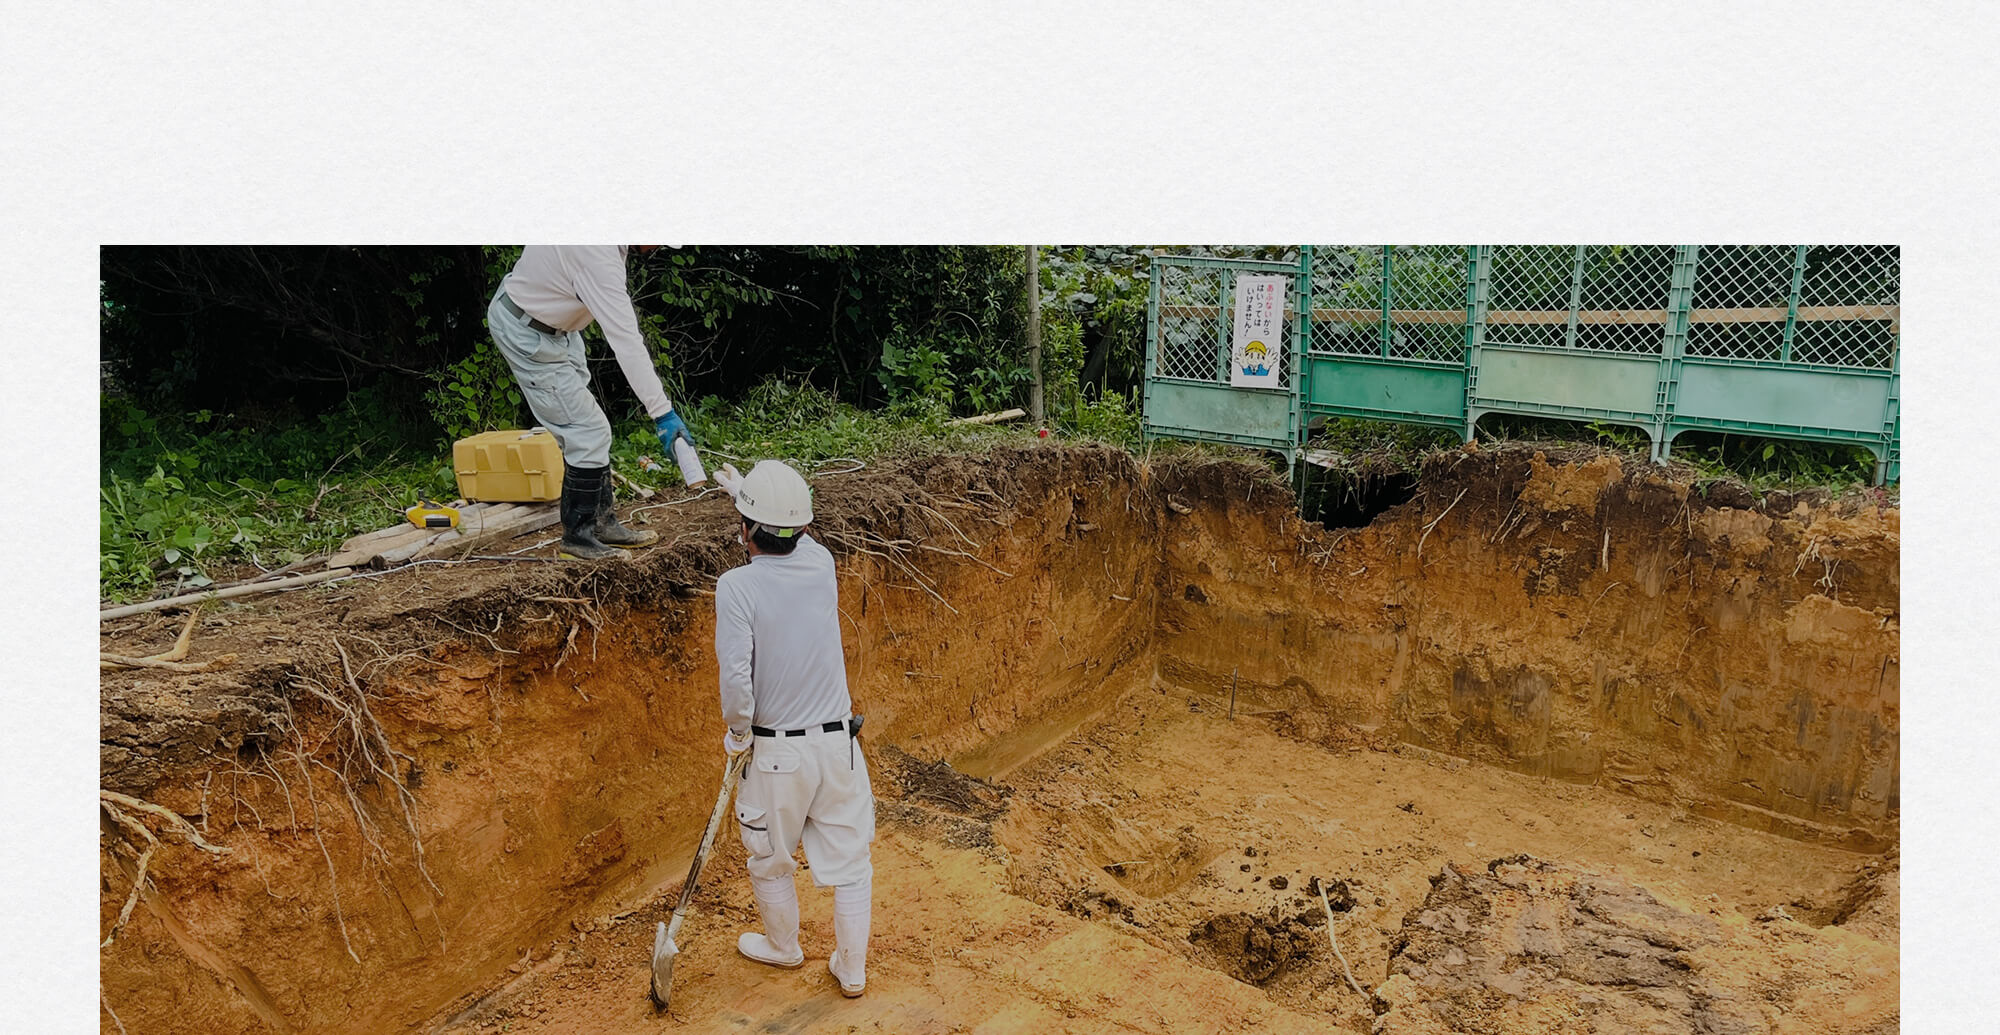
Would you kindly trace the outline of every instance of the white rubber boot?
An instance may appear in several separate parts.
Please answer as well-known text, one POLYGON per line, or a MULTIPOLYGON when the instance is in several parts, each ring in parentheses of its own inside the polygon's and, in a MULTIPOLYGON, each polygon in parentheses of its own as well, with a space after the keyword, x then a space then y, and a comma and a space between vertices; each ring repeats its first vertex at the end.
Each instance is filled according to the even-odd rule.
POLYGON ((829 960, 829 971, 836 979, 844 996, 852 998, 862 995, 865 989, 865 969, 872 910, 872 874, 855 883, 834 887, 834 923, 837 947, 829 960))
POLYGON ((757 902, 764 929, 762 933, 746 932, 739 935, 738 944, 739 953, 754 961, 781 968, 794 969, 802 965, 804 957, 799 941, 799 911, 795 885, 791 875, 769 880, 752 877, 753 892, 757 902))

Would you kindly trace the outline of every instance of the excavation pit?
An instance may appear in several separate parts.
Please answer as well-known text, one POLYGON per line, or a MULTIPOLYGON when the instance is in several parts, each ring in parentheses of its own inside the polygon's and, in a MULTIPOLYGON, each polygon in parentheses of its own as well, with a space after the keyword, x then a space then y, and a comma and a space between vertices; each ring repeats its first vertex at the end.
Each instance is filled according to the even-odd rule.
MULTIPOLYGON (((1862 501, 1721 507, 1666 474, 1607 455, 1453 453, 1429 463, 1411 498, 1348 530, 1298 520, 1284 486, 1251 464, 1045 447, 887 465, 818 480, 824 539, 839 557, 848 667, 880 803, 868 994, 843 1000, 821 968, 776 972, 735 957, 732 937, 755 922, 739 843, 721 837, 687 926, 670 1017, 645 1002, 645 955, 678 887, 721 773, 709 596, 714 574, 737 562, 726 511, 714 498, 637 513, 669 544, 617 570, 538 565, 420 569, 203 617, 197 642, 251 659, 236 669, 190 677, 108 676, 103 689, 104 786, 178 812, 228 855, 206 853, 163 828, 134 910, 103 955, 104 999, 131 1031, 206 1031, 1271 1031, 1617 1030, 1636 1019, 1694 1030, 1894 1031, 1897 1006, 1897 513, 1862 501), (1317 890, 1324 881, 1337 918, 1334 953, 1317 890)), ((138 856, 107 817, 100 916, 109 933, 133 886, 138 856)), ((107 628, 105 648, 140 654, 178 623, 165 615, 107 628)), ((830 899, 801 881, 807 953, 831 949, 830 899)))

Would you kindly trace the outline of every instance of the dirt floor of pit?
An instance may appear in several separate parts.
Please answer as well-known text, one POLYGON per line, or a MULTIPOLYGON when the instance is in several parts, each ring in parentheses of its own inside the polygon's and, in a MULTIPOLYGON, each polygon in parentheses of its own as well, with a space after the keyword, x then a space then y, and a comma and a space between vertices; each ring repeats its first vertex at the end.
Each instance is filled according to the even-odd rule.
MULTIPOLYGON (((883 822, 875 853, 876 909, 867 995, 855 1001, 838 996, 823 966, 832 945, 830 896, 800 874, 807 967, 787 973, 736 956, 733 936, 757 923, 737 843, 725 837, 698 897, 668 1016, 656 1015, 644 996, 652 923, 665 917, 673 887, 631 913, 578 923, 573 937, 531 948, 510 978, 438 1020, 438 1032, 849 1032, 1628 1031, 1642 1019, 1679 1031, 1878 1032, 1897 1030, 1899 977, 1895 894, 1856 909, 1854 887, 1878 865, 1873 857, 1773 836, 1597 788, 1529 777, 1393 745, 1351 728, 1333 743, 1303 741, 1283 714, 1226 716, 1226 701, 1156 687, 1129 694, 1105 718, 1003 776, 985 782, 883 747, 873 749, 883 822), (1676 925, 1701 927, 1654 980, 1617 970, 1655 932, 1611 931, 1595 961, 1567 996, 1510 1001, 1500 977, 1451 993, 1412 982, 1411 937, 1430 935, 1427 910, 1442 874, 1486 874, 1544 858, 1644 903, 1676 925), (1368 997, 1349 990, 1327 941, 1318 881, 1331 888, 1342 952, 1368 997)), ((1499 973, 1529 966, 1522 955, 1499 973)))

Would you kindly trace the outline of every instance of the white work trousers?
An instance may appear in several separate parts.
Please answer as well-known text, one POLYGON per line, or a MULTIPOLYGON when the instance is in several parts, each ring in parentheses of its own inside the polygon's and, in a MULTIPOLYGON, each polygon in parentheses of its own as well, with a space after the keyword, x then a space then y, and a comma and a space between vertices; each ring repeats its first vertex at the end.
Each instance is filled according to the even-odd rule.
POLYGON ((844 729, 826 733, 816 727, 800 737, 754 737, 753 753, 736 798, 736 817, 748 857, 747 868, 751 877, 766 880, 788 877, 797 869, 792 852, 802 843, 815 885, 822 887, 849 885, 871 877, 870 845, 875 831, 874 800, 863 752, 844 729))
POLYGON ((579 332, 548 334, 531 327, 526 316, 517 316, 501 302, 499 292, 489 305, 487 317, 489 329, 499 351, 508 364, 537 422, 555 436, 566 465, 587 468, 608 467, 612 433, 611 424, 590 389, 584 342, 579 332))

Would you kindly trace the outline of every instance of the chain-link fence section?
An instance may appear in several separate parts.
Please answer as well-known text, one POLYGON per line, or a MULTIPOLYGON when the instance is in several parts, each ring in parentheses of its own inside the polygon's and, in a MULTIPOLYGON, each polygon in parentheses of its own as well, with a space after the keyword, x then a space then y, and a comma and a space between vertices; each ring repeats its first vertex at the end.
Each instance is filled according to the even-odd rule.
POLYGON ((1311 350, 1322 354, 1379 356, 1451 363, 1462 360, 1468 263, 1464 246, 1316 246, 1313 253, 1312 276, 1311 350))
POLYGON ((1659 353, 1664 345, 1674 261, 1674 246, 1648 245, 1600 245, 1596 246, 1496 246, 1491 249, 1489 300, 1484 340, 1490 344, 1593 350, 1636 354, 1659 353))
POLYGON ((1806 249, 1790 358, 1793 362, 1848 367, 1886 369, 1892 366, 1899 330, 1900 250, 1897 246, 1814 246, 1806 249))
POLYGON ((1899 250, 1893 246, 1731 245, 1700 248, 1686 355, 1807 365, 1884 369, 1892 365, 1899 324, 1899 250))
POLYGON ((1212 382, 1224 372, 1221 350, 1226 330, 1217 311, 1223 291, 1223 269, 1159 264, 1159 338, 1157 362, 1161 376, 1212 382))
POLYGON ((1686 355, 1768 361, 1778 361, 1782 355, 1788 315, 1797 289, 1797 245, 1732 245, 1701 248, 1692 297, 1686 355))
POLYGON ((1338 355, 1380 355, 1381 347, 1380 331, 1383 284, 1382 246, 1328 246, 1314 246, 1311 269, 1312 310, 1309 348, 1316 352, 1338 355))
POLYGON ((1461 362, 1464 351, 1468 268, 1466 250, 1463 246, 1394 246, 1388 250, 1391 318, 1389 356, 1443 362, 1461 362))
POLYGON ((1255 403, 1224 402, 1203 386, 1227 386, 1234 278, 1243 272, 1292 273, 1287 316, 1306 320, 1304 371, 1294 371, 1291 318, 1280 357, 1294 435, 1316 416, 1344 416, 1460 426, 1469 437, 1481 415, 1504 413, 1612 420, 1645 430, 1662 458, 1678 433, 1711 430, 1862 444, 1875 451, 1893 478, 1899 453, 1900 250, 1894 246, 1679 245, 1327 246, 1313 246, 1303 266, 1272 260, 1275 248, 1230 257, 1186 255, 1155 259, 1157 318, 1150 332, 1155 378, 1184 382, 1164 394, 1148 392, 1148 424, 1169 434, 1250 444, 1268 443, 1281 418, 1264 391, 1255 403), (1290 312, 1309 291, 1310 313, 1290 312))
MULTIPOLYGON (((1243 271, 1225 267, 1177 265, 1163 260, 1155 265, 1159 276, 1157 369, 1160 376, 1180 379, 1228 382, 1227 357, 1234 322, 1233 295, 1236 276, 1243 271)), ((1294 282, 1286 291, 1287 312, 1278 353, 1280 387, 1290 387, 1292 374, 1293 309, 1298 291, 1294 282)))

